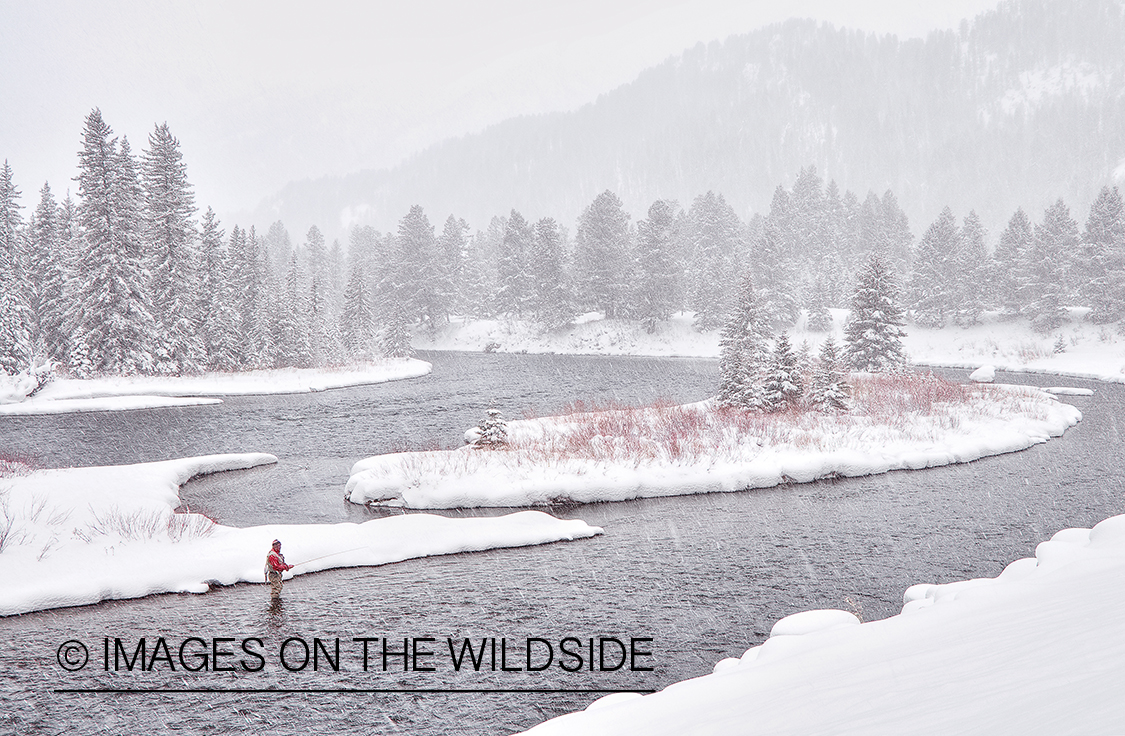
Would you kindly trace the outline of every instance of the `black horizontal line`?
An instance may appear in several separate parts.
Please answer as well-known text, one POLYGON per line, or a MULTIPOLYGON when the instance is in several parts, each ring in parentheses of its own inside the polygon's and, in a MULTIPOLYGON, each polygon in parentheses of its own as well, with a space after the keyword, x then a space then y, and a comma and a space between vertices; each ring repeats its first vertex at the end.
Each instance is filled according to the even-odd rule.
POLYGON ((69 688, 52 690, 56 694, 124 694, 147 693, 233 693, 244 694, 267 693, 340 693, 383 694, 480 694, 495 693, 504 694, 521 693, 544 694, 632 693, 649 694, 656 691, 648 689, 612 689, 590 688, 573 689, 557 688, 422 688, 391 689, 385 688, 298 688, 294 689, 278 688, 69 688))

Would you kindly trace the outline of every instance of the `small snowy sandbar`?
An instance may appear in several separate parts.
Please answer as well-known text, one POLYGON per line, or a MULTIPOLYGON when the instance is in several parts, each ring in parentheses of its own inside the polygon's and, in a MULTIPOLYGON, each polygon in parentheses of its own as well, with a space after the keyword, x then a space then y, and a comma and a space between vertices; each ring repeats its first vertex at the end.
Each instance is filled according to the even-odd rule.
POLYGON ((676 683, 655 694, 622 698, 545 722, 525 733, 537 736, 677 735, 688 733, 705 736, 837 734, 945 736, 949 734, 1119 734, 1125 721, 1125 667, 1125 629, 1120 624, 1125 598, 1125 516, 1117 516, 1088 529, 1065 529, 1037 548, 1035 557, 1012 562, 998 577, 940 585, 914 585, 906 592, 903 613, 884 620, 859 624, 846 612, 809 612, 781 620, 765 643, 719 663, 714 674, 676 683))
POLYGON ((1057 395, 1086 396, 1091 396, 1095 393, 1092 389, 1088 389, 1075 387, 1049 387, 1044 390, 1050 394, 1057 395))
POLYGON ((684 406, 621 409, 507 423, 510 443, 505 449, 481 449, 467 446, 456 450, 399 453, 370 457, 355 464, 347 486, 348 499, 356 503, 378 503, 423 508, 544 505, 562 501, 587 502, 613 501, 644 497, 732 491, 841 476, 849 477, 967 462, 987 456, 1025 449, 1059 435, 1080 420, 1081 412, 1036 388, 985 384, 961 386, 930 376, 856 376, 856 408, 845 414, 825 414, 811 411, 774 414, 714 408, 707 403, 684 406))
POLYGON ((81 399, 56 399, 42 398, 37 395, 20 403, 0 404, 0 415, 35 415, 130 410, 222 404, 222 399, 214 398, 131 395, 81 399))
POLYGON ((431 373, 431 363, 415 359, 386 359, 361 365, 337 369, 280 369, 227 373, 207 373, 197 376, 128 376, 87 379, 57 379, 44 386, 30 401, 60 400, 131 396, 214 397, 219 396, 305 393, 419 377, 431 373))
POLYGON ((538 544, 594 536, 602 531, 579 520, 561 520, 540 512, 522 512, 501 517, 456 519, 418 514, 371 520, 363 523, 270 525, 245 528, 225 527, 197 513, 176 513, 179 486, 198 475, 277 462, 274 456, 262 454, 230 454, 121 466, 31 471, 13 462, 0 467, 0 566, 0 616, 168 592, 206 592, 211 585, 263 581, 263 564, 273 538, 282 538, 288 562, 301 564, 286 576, 338 567, 384 564, 417 557, 538 544))

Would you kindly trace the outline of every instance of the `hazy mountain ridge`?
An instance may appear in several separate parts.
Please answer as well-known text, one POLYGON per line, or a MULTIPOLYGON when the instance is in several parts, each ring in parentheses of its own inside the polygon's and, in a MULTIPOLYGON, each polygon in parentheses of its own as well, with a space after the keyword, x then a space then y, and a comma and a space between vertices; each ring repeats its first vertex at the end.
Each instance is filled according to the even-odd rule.
POLYGON ((955 30, 904 41, 798 19, 687 50, 577 111, 511 119, 482 132, 430 147, 395 169, 290 184, 258 210, 263 222, 279 218, 299 230, 314 222, 335 235, 354 222, 390 230, 411 204, 421 204, 437 221, 452 213, 483 229, 491 216, 516 208, 530 218, 552 215, 568 225, 601 190, 612 189, 637 218, 658 198, 675 198, 686 204, 706 190, 721 192, 743 217, 766 210, 777 182, 791 183, 800 167, 813 163, 826 179, 859 193, 892 189, 919 233, 946 204, 962 215, 974 207, 990 231, 996 233, 1018 205, 1035 215, 1060 196, 1079 212, 1125 160, 1125 7, 1120 0, 1027 0, 1004 4, 955 30))

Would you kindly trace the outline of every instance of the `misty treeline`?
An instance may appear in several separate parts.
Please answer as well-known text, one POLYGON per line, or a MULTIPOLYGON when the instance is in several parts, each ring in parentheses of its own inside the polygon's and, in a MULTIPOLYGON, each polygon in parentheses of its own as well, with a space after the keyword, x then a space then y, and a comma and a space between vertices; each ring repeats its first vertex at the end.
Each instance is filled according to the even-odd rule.
POLYGON ((720 193, 702 193, 687 206, 659 199, 635 222, 612 191, 601 192, 582 210, 572 234, 551 216, 531 221, 515 210, 478 230, 451 214, 438 230, 420 206, 412 206, 391 233, 360 225, 330 247, 315 225, 297 243, 279 221, 262 234, 235 224, 227 234, 211 210, 198 213, 177 142, 166 125, 156 126, 138 157, 94 109, 86 120, 78 163, 78 198, 57 199, 47 184, 26 221, 6 161, 0 177, 0 368, 11 374, 45 358, 79 376, 102 374, 188 374, 211 370, 325 366, 383 355, 408 355, 410 328, 438 329, 453 316, 534 320, 548 330, 563 328, 588 310, 641 322, 650 332, 679 311, 692 310, 698 330, 720 329, 740 307, 743 278, 753 285, 756 308, 770 333, 790 329, 804 312, 811 331, 830 327, 829 308, 851 308, 858 276, 874 255, 880 257, 910 318, 923 325, 972 324, 986 309, 1029 318, 1040 330, 1051 331, 1064 317, 1063 304, 1086 304, 1094 322, 1119 322, 1125 314, 1125 217, 1117 189, 1103 188, 1081 230, 1061 199, 1035 222, 1019 209, 992 248, 974 211, 959 223, 948 207, 917 241, 892 191, 859 197, 823 180, 812 166, 800 171, 791 188, 777 186, 768 212, 743 221, 720 193))

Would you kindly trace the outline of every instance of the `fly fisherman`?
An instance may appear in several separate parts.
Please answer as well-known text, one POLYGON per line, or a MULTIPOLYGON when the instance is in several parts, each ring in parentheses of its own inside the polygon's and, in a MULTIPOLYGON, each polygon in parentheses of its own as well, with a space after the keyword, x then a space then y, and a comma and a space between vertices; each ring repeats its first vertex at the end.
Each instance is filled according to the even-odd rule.
POLYGON ((286 564, 285 559, 281 551, 281 542, 275 538, 272 543, 272 549, 267 555, 265 567, 266 580, 271 586, 271 597, 275 599, 280 598, 283 584, 283 572, 292 569, 292 565, 286 564))

